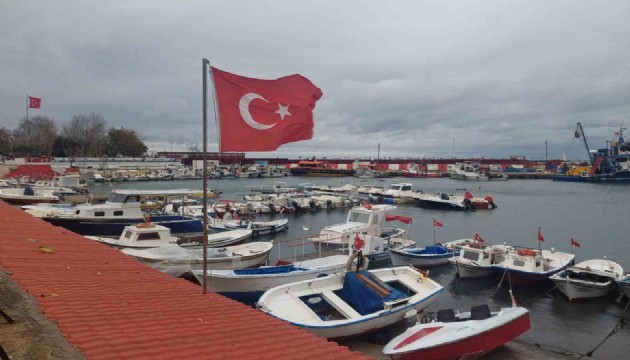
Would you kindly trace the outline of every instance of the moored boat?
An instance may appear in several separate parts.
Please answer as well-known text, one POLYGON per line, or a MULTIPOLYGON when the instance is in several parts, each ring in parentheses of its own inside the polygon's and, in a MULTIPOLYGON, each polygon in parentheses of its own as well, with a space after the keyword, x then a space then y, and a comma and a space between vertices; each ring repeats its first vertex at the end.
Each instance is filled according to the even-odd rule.
POLYGON ((627 274, 616 280, 616 282, 619 287, 626 296, 630 298, 630 274, 627 274))
POLYGON ((623 275, 623 268, 617 263, 604 259, 596 259, 582 262, 570 267, 563 271, 555 274, 550 277, 560 292, 564 294, 569 300, 600 297, 605 295, 614 289, 616 280, 620 279, 623 275))
MULTIPOLYGON (((241 300, 256 300, 266 291, 274 287, 300 281, 338 274, 345 270, 348 259, 348 255, 334 255, 331 256, 308 260, 298 261, 288 264, 273 266, 264 266, 259 268, 228 270, 207 270, 206 274, 208 289, 234 299, 241 300)), ((202 284, 203 270, 192 271, 194 275, 202 284)))
POLYGON ((530 318, 528 310, 522 307, 503 308, 497 312, 491 312, 488 305, 480 305, 472 308, 470 312, 455 313, 453 309, 442 310, 438 311, 436 321, 416 324, 389 342, 383 349, 384 354, 396 359, 430 359, 434 360, 449 359, 475 359, 527 332, 531 327, 530 318))
POLYGON ((504 253, 496 255, 494 265, 495 273, 502 274, 507 273, 510 282, 514 285, 522 285, 538 283, 548 281, 550 276, 574 264, 575 255, 570 253, 558 252, 554 250, 537 250, 526 248, 521 248, 511 247, 504 253))
POLYGON ((258 302, 258 308, 268 314, 286 321, 325 338, 341 338, 355 336, 387 326, 404 319, 405 313, 411 309, 422 310, 432 303, 444 288, 427 276, 409 267, 395 267, 365 271, 349 271, 342 275, 336 275, 298 282, 273 288, 264 293, 258 302))
POLYGON ((54 194, 52 190, 43 190, 27 186, 24 188, 0 188, 0 199, 9 204, 20 205, 30 205, 40 203, 57 203, 60 201, 59 197, 54 194))
POLYGON ((509 247, 506 245, 487 245, 483 243, 474 242, 462 246, 459 256, 447 259, 455 267, 456 275, 460 278, 478 278, 492 276, 494 272, 493 266, 497 254, 504 253, 509 247))
POLYGON ((442 244, 428 245, 423 248, 408 247, 400 249, 390 249, 390 257, 393 265, 397 266, 412 265, 418 267, 430 267, 448 264, 450 258, 459 256, 461 246, 465 244, 472 243, 473 239, 460 239, 442 244))
MULTIPOLYGON (((177 277, 194 270, 199 270, 203 268, 203 248, 186 248, 176 245, 146 249, 121 249, 122 252, 135 258, 145 264, 170 275, 177 277)), ((206 266, 212 270, 226 270, 258 267, 266 261, 272 248, 273 244, 269 242, 253 242, 245 244, 217 248, 208 248, 206 266)))
POLYGON ((264 222, 258 221, 234 220, 226 222, 224 226, 228 229, 247 229, 253 231, 253 236, 257 236, 271 234, 279 232, 287 229, 288 225, 288 219, 280 219, 278 220, 268 221, 264 222))

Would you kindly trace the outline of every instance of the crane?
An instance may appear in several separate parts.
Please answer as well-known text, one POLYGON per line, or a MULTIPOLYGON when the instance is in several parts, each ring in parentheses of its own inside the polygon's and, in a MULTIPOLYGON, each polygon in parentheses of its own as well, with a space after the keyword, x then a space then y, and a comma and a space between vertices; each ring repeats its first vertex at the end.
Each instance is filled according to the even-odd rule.
POLYGON ((587 139, 585 134, 584 133, 582 126, 580 122, 578 122, 577 125, 575 132, 575 138, 582 138, 588 154, 590 163, 592 164, 594 162, 594 158, 590 151, 590 147, 587 139))

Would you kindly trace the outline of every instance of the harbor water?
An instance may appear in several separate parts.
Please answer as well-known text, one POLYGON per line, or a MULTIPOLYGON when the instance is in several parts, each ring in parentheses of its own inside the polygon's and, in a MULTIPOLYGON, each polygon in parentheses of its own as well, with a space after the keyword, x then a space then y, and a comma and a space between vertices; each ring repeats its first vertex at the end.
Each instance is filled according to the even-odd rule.
MULTIPOLYGON (((540 227, 545 240, 541 248, 576 253, 576 262, 605 257, 616 262, 630 273, 630 187, 621 185, 554 182, 547 180, 513 180, 497 182, 478 182, 447 179, 380 179, 328 178, 287 177, 280 179, 295 187, 300 183, 329 184, 335 186, 350 183, 357 185, 370 184, 387 187, 394 182, 408 182, 425 193, 440 192, 463 194, 465 188, 477 197, 492 196, 498 208, 491 211, 459 212, 439 211, 422 209, 411 203, 398 205, 398 214, 414 218, 408 236, 420 246, 432 244, 434 240, 433 217, 445 225, 435 231, 437 243, 472 237, 478 232, 489 244, 505 244, 538 248, 537 232, 540 227), (571 237, 580 243, 580 248, 570 248, 571 237)), ((630 348, 630 327, 622 326, 605 341, 606 337, 614 331, 629 301, 615 292, 604 298, 570 302, 549 284, 541 286, 514 288, 515 301, 531 311, 532 329, 520 339, 556 351, 577 354, 591 354, 596 359, 626 359, 630 348)), ((436 312, 444 307, 467 311, 472 306, 487 303, 494 309, 511 305, 507 281, 498 289, 501 277, 459 280, 450 265, 429 270, 432 278, 443 286, 445 291, 426 311, 436 312)), ((309 244, 304 248, 287 246, 283 241, 317 234, 325 226, 346 221, 347 209, 335 209, 289 216, 289 230, 269 237, 260 237, 261 242, 271 239, 279 242, 279 249, 273 249, 270 261, 316 251, 315 246, 309 244)), ((221 199, 242 200, 241 195, 249 193, 247 186, 272 185, 273 179, 253 179, 209 180, 209 188, 224 192, 221 199)), ((202 188, 201 180, 183 181, 139 182, 115 183, 114 188, 139 189, 159 189, 202 188)), ((112 187, 107 184, 95 184, 91 186, 95 194, 108 194, 112 187)), ((257 215, 257 219, 264 220, 286 216, 285 215, 257 215)), ((625 313, 625 321, 630 320, 630 311, 625 313)))

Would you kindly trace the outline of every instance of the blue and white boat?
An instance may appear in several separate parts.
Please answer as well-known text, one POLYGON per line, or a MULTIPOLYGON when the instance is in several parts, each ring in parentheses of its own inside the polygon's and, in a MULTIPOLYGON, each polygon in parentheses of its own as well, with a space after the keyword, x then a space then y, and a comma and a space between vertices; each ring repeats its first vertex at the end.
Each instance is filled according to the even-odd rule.
POLYGON ((442 244, 438 243, 434 245, 428 245, 423 248, 410 247, 399 249, 390 249, 390 257, 393 265, 398 266, 411 265, 423 268, 448 264, 450 259, 459 256, 460 252, 461 246, 472 243, 473 239, 461 239, 442 244))
POLYGON ((404 319, 406 314, 411 310, 421 311, 431 304, 443 290, 443 287, 424 274, 410 267, 396 267, 361 271, 348 271, 344 274, 330 276, 283 285, 271 289, 264 293, 257 303, 257 307, 262 311, 322 337, 335 339, 355 336, 388 326, 404 319))
MULTIPOLYGON (((331 256, 308 260, 300 261, 289 264, 248 269, 228 270, 207 270, 206 275, 208 289, 236 300, 249 301, 255 301, 266 291, 277 286, 300 281, 341 274, 345 271, 349 257, 345 255, 334 255, 331 256)), ((199 282, 203 283, 203 270, 192 272, 199 282)))
POLYGON ((570 253, 558 252, 554 250, 538 250, 526 248, 522 248, 510 247, 506 252, 495 256, 495 262, 493 267, 498 275, 502 275, 509 276, 509 282, 513 285, 526 285, 544 282, 549 282, 550 276, 561 271, 574 264, 575 255, 570 253))
MULTIPOLYGON (((141 201, 148 198, 160 198, 193 196, 198 191, 190 190, 114 190, 105 204, 83 204, 75 206, 73 214, 65 214, 57 212, 42 217, 42 219, 56 226, 63 227, 81 235, 119 237, 127 226, 145 222, 145 214, 141 208, 141 201)), ((197 235, 203 232, 203 225, 201 220, 190 217, 175 215, 164 215, 157 213, 151 215, 151 222, 169 228, 173 235, 197 235)))

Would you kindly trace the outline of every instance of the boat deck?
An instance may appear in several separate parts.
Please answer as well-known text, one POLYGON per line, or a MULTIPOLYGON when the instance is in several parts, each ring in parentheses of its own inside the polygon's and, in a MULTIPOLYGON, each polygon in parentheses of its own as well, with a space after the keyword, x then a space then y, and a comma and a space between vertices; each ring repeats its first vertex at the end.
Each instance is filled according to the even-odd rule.
MULTIPOLYGON (((229 359, 275 359, 279 358, 308 359, 330 358, 341 359, 366 359, 364 355, 308 333, 247 306, 212 293, 203 295, 199 286, 185 280, 173 278, 146 266, 114 249, 40 220, 0 201, 0 231, 3 235, 0 244, 0 265, 2 270, 37 302, 47 318, 57 323, 63 335, 89 359, 171 359, 175 358, 198 359, 218 358, 229 359)), ((9 356, 20 350, 5 348, 9 356)))

